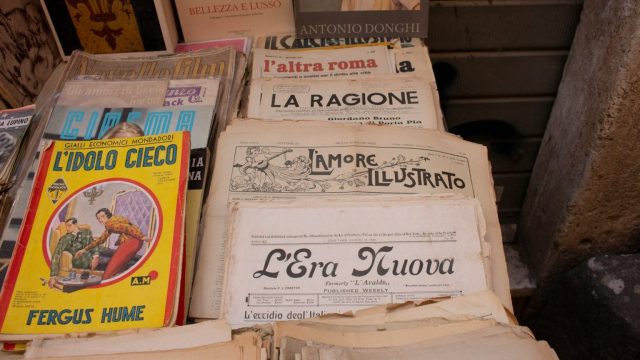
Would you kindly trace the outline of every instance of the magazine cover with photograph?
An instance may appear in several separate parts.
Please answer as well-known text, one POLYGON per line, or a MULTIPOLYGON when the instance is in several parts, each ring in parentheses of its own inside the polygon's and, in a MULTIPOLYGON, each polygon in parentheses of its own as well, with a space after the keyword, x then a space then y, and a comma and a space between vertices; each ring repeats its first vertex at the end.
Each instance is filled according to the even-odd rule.
POLYGON ((297 36, 307 38, 355 37, 372 36, 382 36, 426 38, 428 30, 428 18, 429 0, 297 0, 294 4, 294 11, 297 36))
POLYGON ((75 142, 55 141, 45 150, 36 176, 27 214, 19 235, 15 253, 0 298, 0 332, 4 335, 19 335, 100 331, 169 326, 175 321, 176 297, 180 282, 183 246, 185 197, 190 146, 188 132, 176 132, 154 136, 75 142))

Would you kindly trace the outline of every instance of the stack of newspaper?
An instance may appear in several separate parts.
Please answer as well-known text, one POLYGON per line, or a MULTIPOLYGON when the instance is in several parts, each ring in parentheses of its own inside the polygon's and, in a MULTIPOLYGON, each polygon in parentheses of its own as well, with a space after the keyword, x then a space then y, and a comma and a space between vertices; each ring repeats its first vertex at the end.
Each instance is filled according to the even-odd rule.
MULTIPOLYGON (((510 307, 509 286, 486 148, 438 130, 388 126, 342 125, 318 121, 269 121, 237 118, 222 134, 218 142, 214 172, 207 204, 203 238, 196 275, 190 315, 195 318, 216 318, 233 310, 219 306, 231 294, 243 306, 269 307, 275 304, 292 306, 277 312, 285 315, 301 304, 318 304, 324 302, 303 297, 305 292, 325 293, 344 288, 362 296, 363 290, 354 285, 358 279, 341 270, 335 277, 331 269, 318 268, 314 271, 327 281, 309 288, 288 279, 279 283, 255 273, 263 268, 271 250, 283 249, 271 255, 271 263, 286 272, 288 266, 299 268, 317 261, 301 253, 296 261, 293 249, 313 240, 324 251, 336 254, 341 252, 336 245, 341 243, 352 258, 346 267, 360 261, 357 246, 361 242, 375 244, 374 254, 382 246, 392 246, 387 240, 456 242, 460 246, 451 250, 443 259, 453 257, 460 266, 470 260, 463 253, 474 247, 474 258, 487 258, 481 278, 475 286, 467 288, 459 281, 430 281, 429 276, 405 277, 402 283, 375 275, 366 280, 375 286, 367 288, 394 294, 384 296, 352 297, 349 306, 371 305, 428 297, 425 288, 437 295, 453 295, 489 288, 495 291, 506 306, 510 307), (340 218, 318 218, 311 214, 298 218, 296 214, 305 214, 320 199, 338 197, 349 203, 366 195, 380 197, 368 200, 370 205, 379 201, 394 207, 405 201, 402 194, 457 194, 478 200, 482 211, 475 215, 467 213, 465 221, 479 224, 475 236, 463 236, 456 224, 463 212, 438 221, 421 218, 407 225, 425 227, 402 231, 394 226, 402 215, 388 214, 382 217, 384 227, 373 232, 372 224, 351 220, 339 231, 337 225, 340 218), (241 234, 239 225, 231 222, 235 202, 271 203, 283 202, 297 209, 290 214, 266 220, 258 217, 246 224, 251 234, 241 234), (257 256, 239 268, 231 267, 250 253, 257 256), (258 246, 265 251, 254 252, 242 247, 234 247, 234 243, 244 246, 258 246), (406 285, 404 298, 398 294, 397 284, 406 285), (232 280, 229 274, 241 271, 239 280, 232 280), (339 233, 354 234, 343 238, 331 236, 339 233), (278 234, 271 230, 280 226, 283 230, 278 234), (409 236, 404 232, 421 234, 409 236)), ((412 257, 406 264, 396 257, 387 256, 388 262, 394 259, 419 273, 419 262, 430 259, 429 246, 423 246, 424 254, 405 249, 419 260, 411 268, 412 257)), ((433 205, 433 199, 420 199, 427 206, 433 205)), ((337 308, 315 308, 329 313, 337 308)), ((322 262, 336 261, 323 255, 322 262)), ((226 305, 235 303, 228 298, 226 305)))
POLYGON ((426 302, 409 302, 396 306, 380 306, 342 315, 330 315, 308 320, 281 321, 232 333, 225 321, 208 321, 175 329, 164 329, 85 337, 42 340, 34 341, 28 348, 24 358, 31 359, 47 358, 56 359, 173 359, 178 358, 275 359, 410 359, 435 357, 445 359, 504 359, 553 360, 559 359, 546 342, 536 340, 527 328, 518 326, 493 293, 486 291, 450 299, 436 299, 426 302))
MULTIPOLYGON (((427 48, 419 40, 378 38, 364 44, 342 39, 298 39, 288 34, 255 39, 248 85, 244 87, 245 57, 230 47, 158 57, 118 58, 75 52, 51 91, 40 96, 50 98, 40 110, 35 133, 45 140, 76 140, 59 157, 70 156, 65 172, 84 166, 75 154, 105 145, 118 147, 118 141, 140 141, 138 151, 118 150, 125 159, 124 168, 164 165, 153 161, 158 153, 144 153, 147 140, 117 140, 132 135, 160 136, 173 131, 190 131, 190 154, 184 223, 184 266, 172 268, 182 279, 176 323, 183 323, 188 315, 195 320, 221 319, 225 321, 125 336, 136 346, 119 346, 121 336, 35 342, 30 356, 88 356, 95 358, 202 356, 215 355, 231 358, 408 358, 427 350, 447 358, 468 357, 470 348, 486 349, 504 345, 504 358, 516 351, 531 351, 531 359, 546 359, 549 352, 524 329, 515 326, 504 310, 512 307, 487 149, 446 132, 427 48), (424 306, 424 299, 455 298, 424 306), (459 345, 468 337, 473 345, 459 345), (338 313, 351 318, 325 316, 338 313), (201 336, 212 331, 221 336, 201 336), (131 352, 154 351, 143 355, 131 352)), ((54 237, 53 223, 63 230, 71 216, 104 201, 100 180, 68 195, 63 189, 69 181, 62 176, 46 186, 55 216, 45 224, 48 239, 54 237)), ((149 176, 130 180, 142 189, 176 181, 176 172, 149 170, 149 176)), ((25 171, 19 197, 11 216, 20 224, 32 185, 25 171)), ((127 278, 128 286, 146 286, 164 276, 151 268, 149 272, 127 278)), ((95 159, 81 171, 99 172, 109 167, 109 158, 95 159)), ((123 315, 133 328, 142 308, 132 306, 123 315)), ((162 229, 162 221, 176 220, 150 215, 149 229, 162 229)), ((84 272, 56 276, 59 281, 83 281, 84 272)), ((24 155, 35 173, 37 145, 24 155)), ((50 265, 57 247, 50 242, 44 255, 50 265)), ((106 310, 75 307, 71 310, 94 312, 94 319, 106 310)), ((27 321, 39 324, 42 314, 29 312, 27 321)), ((45 287, 50 279, 41 278, 28 286, 45 287)), ((2 239, 17 238, 17 230, 7 229, 2 239)), ((175 239, 183 235, 176 225, 175 239)), ((131 216, 140 209, 129 207, 131 216)))
POLYGON ((324 314, 348 311, 370 306, 442 296, 455 296, 488 289, 495 291, 505 306, 511 307, 508 280, 486 148, 445 133, 434 76, 426 47, 419 41, 399 39, 357 45, 345 40, 300 39, 287 35, 258 39, 251 55, 250 78, 238 117, 221 133, 216 150, 215 166, 205 213, 203 241, 199 254, 190 314, 194 318, 225 318, 234 329, 281 320, 305 319, 324 314))
MULTIPOLYGON (((191 155, 189 171, 183 175, 189 179, 186 204, 180 212, 185 211, 185 277, 181 295, 181 314, 178 323, 185 321, 196 253, 201 212, 212 162, 209 158, 218 132, 226 126, 238 105, 246 64, 245 56, 231 47, 162 56, 117 57, 74 52, 66 66, 51 79, 49 88, 41 93, 39 99, 38 118, 35 124, 34 138, 43 138, 42 142, 31 142, 23 161, 31 171, 25 171, 16 186, 17 200, 11 211, 11 222, 2 235, 3 241, 16 241, 26 210, 40 153, 50 140, 84 140, 92 146, 108 139, 137 136, 155 136, 175 131, 187 131, 191 133, 191 155)), ((97 188, 95 193, 85 195, 93 202, 102 195, 97 188)), ((144 161, 152 158, 153 154, 145 154, 144 161)), ((163 181, 173 180, 166 173, 163 181)))
MULTIPOLYGON (((323 120, 336 123, 391 125, 444 130, 434 76, 426 47, 413 41, 405 47, 395 47, 396 42, 389 42, 391 49, 383 43, 379 45, 343 47, 320 50, 292 51, 257 48, 252 51, 251 79, 245 113, 247 117, 269 120, 323 120)), ((258 41, 256 45, 264 45, 265 41, 258 41)))

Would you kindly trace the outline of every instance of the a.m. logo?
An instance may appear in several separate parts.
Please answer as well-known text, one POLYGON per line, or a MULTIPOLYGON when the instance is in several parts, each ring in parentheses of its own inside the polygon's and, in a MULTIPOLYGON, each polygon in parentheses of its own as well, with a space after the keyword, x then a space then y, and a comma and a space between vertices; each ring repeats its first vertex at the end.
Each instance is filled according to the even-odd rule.
POLYGON ((131 282, 130 284, 131 286, 150 285, 151 281, 152 280, 150 276, 137 276, 131 278, 131 282))

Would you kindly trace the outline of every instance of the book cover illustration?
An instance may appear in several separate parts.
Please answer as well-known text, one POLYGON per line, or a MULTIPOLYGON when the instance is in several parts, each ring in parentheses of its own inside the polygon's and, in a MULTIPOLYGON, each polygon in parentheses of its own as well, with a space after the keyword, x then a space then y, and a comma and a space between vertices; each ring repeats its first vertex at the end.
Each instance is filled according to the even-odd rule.
POLYGON ((148 51, 170 51, 175 44, 167 46, 161 22, 166 20, 165 13, 156 1, 150 0, 137 1, 127 0, 105 0, 101 1, 81 0, 67 0, 61 1, 41 0, 55 32, 63 55, 69 56, 73 50, 78 49, 98 54, 107 53, 122 53, 148 51))
POLYGON ((294 6, 296 33, 299 37, 310 38, 382 36, 427 38, 429 0, 296 0, 294 6))
POLYGON ((216 78, 201 79, 173 80, 118 81, 78 80, 67 81, 61 91, 44 133, 44 138, 56 140, 91 140, 148 135, 158 135, 173 131, 189 131, 191 135, 191 153, 187 197, 185 252, 186 259, 185 278, 185 293, 188 299, 195 258, 200 212, 206 183, 204 179, 207 172, 206 152, 213 125, 219 97, 220 80, 216 78))
POLYGON ((18 335, 116 330, 168 326, 175 318, 176 290, 180 283, 184 227, 184 208, 189 152, 189 134, 184 131, 156 136, 73 142, 55 141, 45 150, 34 183, 34 187, 5 285, 0 296, 0 333, 18 335))
POLYGON ((225 0, 182 0, 174 2, 186 43, 238 37, 253 37, 292 32, 295 28, 294 24, 292 0, 275 0, 253 1, 225 0))
POLYGON ((0 190, 10 180, 10 176, 13 169, 13 165, 20 149, 21 144, 26 133, 32 118, 35 111, 35 106, 31 105, 22 108, 0 111, 0 190))

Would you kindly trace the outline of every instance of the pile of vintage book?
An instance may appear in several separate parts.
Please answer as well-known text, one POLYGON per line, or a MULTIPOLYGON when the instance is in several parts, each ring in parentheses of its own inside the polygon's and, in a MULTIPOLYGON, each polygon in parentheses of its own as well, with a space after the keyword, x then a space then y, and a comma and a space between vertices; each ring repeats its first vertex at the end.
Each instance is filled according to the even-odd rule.
MULTIPOLYGON (((9 214, 13 203, 14 194, 11 190, 14 186, 20 169, 23 165, 18 159, 25 155, 23 152, 26 147, 23 143, 28 136, 27 132, 34 112, 35 107, 33 105, 11 110, 0 111, 0 228, 7 223, 9 214)), ((6 265, 0 263, 1 267, 6 265)))
POLYGON ((10 344, 29 340, 25 358, 131 359, 217 356, 221 358, 266 359, 371 359, 437 356, 448 358, 554 359, 554 351, 513 320, 506 266, 486 148, 446 133, 427 49, 420 40, 390 38, 365 46, 347 46, 340 38, 324 47, 305 49, 305 41, 288 35, 256 39, 249 58, 231 46, 171 55, 117 58, 77 52, 52 80, 33 116, 32 146, 24 150, 24 177, 16 171, 15 199, 10 218, 21 225, 19 233, 7 228, 2 238, 14 236, 17 245, 0 298, 0 338, 10 344), (291 40, 300 51, 277 49, 291 40))

